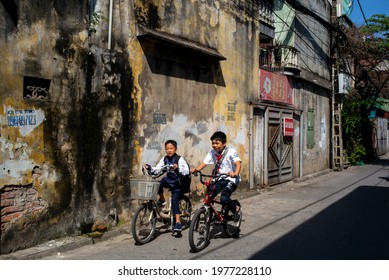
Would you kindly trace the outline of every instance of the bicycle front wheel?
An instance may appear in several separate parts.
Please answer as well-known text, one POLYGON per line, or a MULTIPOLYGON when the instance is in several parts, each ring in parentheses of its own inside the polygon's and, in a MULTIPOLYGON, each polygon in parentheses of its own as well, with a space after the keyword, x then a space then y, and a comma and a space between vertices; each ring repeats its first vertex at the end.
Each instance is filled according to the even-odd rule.
POLYGON ((196 211, 190 224, 189 233, 189 243, 191 248, 193 252, 198 252, 202 250, 209 244, 209 240, 210 226, 211 221, 209 213, 206 208, 202 207, 196 211))
POLYGON ((134 215, 132 221, 132 234, 135 241, 139 244, 144 244, 148 242, 153 238, 156 227, 157 216, 155 211, 153 207, 149 204, 143 204, 139 206, 134 215))
POLYGON ((223 224, 225 233, 227 237, 237 237, 240 231, 240 227, 242 218, 242 209, 240 204, 238 200, 233 200, 238 210, 237 211, 238 216, 239 220, 234 221, 234 214, 230 211, 227 212, 225 216, 225 223, 223 224))

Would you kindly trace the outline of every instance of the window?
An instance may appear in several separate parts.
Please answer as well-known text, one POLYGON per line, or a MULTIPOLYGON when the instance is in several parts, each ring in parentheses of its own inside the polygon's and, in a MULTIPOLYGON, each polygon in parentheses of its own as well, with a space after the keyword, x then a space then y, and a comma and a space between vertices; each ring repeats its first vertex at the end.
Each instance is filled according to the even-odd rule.
POLYGON ((315 118, 314 109, 308 109, 307 122, 307 148, 310 149, 314 148, 315 144, 314 139, 314 128, 315 118))

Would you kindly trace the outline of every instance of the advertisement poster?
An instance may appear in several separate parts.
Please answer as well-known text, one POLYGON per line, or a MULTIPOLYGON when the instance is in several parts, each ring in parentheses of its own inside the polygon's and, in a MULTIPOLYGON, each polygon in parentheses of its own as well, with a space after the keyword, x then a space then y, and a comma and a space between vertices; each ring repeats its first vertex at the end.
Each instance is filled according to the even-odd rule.
POLYGON ((279 102, 292 105, 294 104, 294 100, 292 83, 292 79, 286 76, 261 69, 259 71, 259 99, 272 101, 279 102))

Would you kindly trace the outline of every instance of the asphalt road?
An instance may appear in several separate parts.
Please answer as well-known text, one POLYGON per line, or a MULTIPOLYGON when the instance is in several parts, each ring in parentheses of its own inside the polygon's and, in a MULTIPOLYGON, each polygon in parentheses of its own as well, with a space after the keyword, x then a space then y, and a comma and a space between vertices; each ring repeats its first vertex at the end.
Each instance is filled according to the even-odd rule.
POLYGON ((224 238, 222 234, 212 239, 208 247, 198 253, 191 253, 188 241, 188 229, 184 230, 181 238, 176 238, 169 232, 162 232, 150 243, 140 246, 136 244, 129 233, 123 233, 106 241, 43 257, 43 259, 104 260, 161 260, 178 259, 189 260, 193 259, 206 260, 220 259, 229 260, 248 260, 252 259, 273 260, 389 260, 389 159, 383 158, 375 163, 362 166, 355 166, 341 172, 332 172, 300 183, 286 184, 262 193, 240 200, 243 212, 243 219, 239 239, 224 238))

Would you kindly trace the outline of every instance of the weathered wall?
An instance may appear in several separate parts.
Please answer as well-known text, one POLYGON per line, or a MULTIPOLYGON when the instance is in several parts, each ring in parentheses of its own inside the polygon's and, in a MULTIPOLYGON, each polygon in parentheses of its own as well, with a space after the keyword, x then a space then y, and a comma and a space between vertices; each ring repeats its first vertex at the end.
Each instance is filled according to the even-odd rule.
MULTIPOLYGON (((296 105, 304 110, 304 120, 305 128, 303 132, 303 175, 310 174, 330 168, 331 138, 331 122, 330 117, 331 113, 330 100, 331 89, 330 70, 330 33, 328 28, 310 16, 296 11, 295 26, 296 30, 301 36, 295 36, 295 46, 300 52, 301 79, 298 83, 296 105), (314 148, 307 147, 307 134, 308 110, 313 109, 315 114, 314 133, 314 148)), ((301 1, 302 4, 312 11, 321 11, 320 15, 329 22, 330 20, 330 3, 325 0, 319 1, 301 1)))
POLYGON ((249 17, 248 13, 229 1, 115 1, 113 11, 112 50, 106 50, 108 39, 108 23, 103 19, 90 27, 87 22, 99 11, 108 18, 108 1, 31 1, 18 0, 0 4, 0 17, 5 23, 1 28, 0 56, 3 64, 0 70, 0 108, 1 128, 0 133, 1 241, 1 254, 26 247, 50 238, 87 231, 89 226, 98 219, 111 224, 110 210, 117 209, 122 219, 128 219, 130 193, 129 178, 140 176, 140 165, 145 162, 153 164, 164 154, 163 144, 166 139, 173 138, 179 142, 179 153, 187 158, 191 165, 197 165, 211 147, 209 137, 216 130, 223 130, 228 134, 229 144, 237 149, 244 162, 242 175, 246 182, 248 177, 248 113, 247 100, 256 93, 258 62, 258 22, 249 17), (197 53, 139 40, 136 35, 137 23, 218 49, 227 61, 210 60, 197 53), (12 11, 14 4, 17 10, 16 16, 12 11), (87 3, 96 3, 89 8, 87 3))
POLYGON ((47 239, 70 233, 82 232, 86 226, 97 220, 112 222, 108 214, 111 208, 121 209, 130 196, 128 188, 124 188, 130 172, 130 112, 135 105, 129 100, 132 87, 132 77, 127 54, 107 51, 98 47, 89 47, 87 1, 11 1, 17 8, 17 17, 10 14, 7 6, 0 5, 0 14, 10 28, 1 29, 0 57, 2 61, 0 90, 1 98, 0 110, 1 124, 0 146, 1 230, 1 252, 3 253, 33 245, 47 239), (41 86, 42 81, 49 81, 50 85, 41 86))
POLYGON ((302 138, 303 176, 315 173, 330 168, 330 162, 331 140, 330 105, 328 93, 324 88, 314 86, 312 83, 301 81, 297 83, 297 87, 295 90, 295 103, 297 108, 301 108, 303 111, 303 131, 299 129, 294 138, 294 149, 293 149, 295 157, 294 171, 295 177, 298 177, 300 171, 298 166, 300 151, 300 133, 303 133, 302 138), (307 131, 308 125, 308 110, 313 110, 315 118, 314 119, 313 131, 314 137, 314 147, 308 147, 307 131))
MULTIPOLYGON (((295 27, 297 32, 302 35, 295 37, 295 46, 300 52, 301 68, 302 70, 301 77, 312 83, 330 90, 331 86, 330 81, 330 34, 328 28, 310 16, 297 11, 295 21, 295 27)), ((309 9, 313 11, 321 11, 320 16, 330 23, 330 12, 331 7, 329 2, 325 0, 313 1, 304 0, 300 2, 309 9)))
POLYGON ((197 165, 204 157, 211 147, 209 138, 214 131, 222 130, 227 133, 230 146, 236 148, 244 163, 243 179, 248 181, 248 136, 248 110, 247 101, 256 90, 258 62, 258 24, 226 1, 166 1, 163 5, 157 1, 136 1, 135 13, 137 22, 182 38, 194 41, 217 50, 228 59, 221 61, 213 60, 191 51, 164 45, 159 42, 140 41, 140 47, 145 56, 135 58, 139 71, 138 80, 142 107, 139 112, 139 149, 137 153, 138 164, 145 163, 155 164, 164 154, 163 142, 171 137, 178 141, 178 152, 184 156, 192 166, 197 165), (159 124, 153 120, 156 113, 166 118, 166 123, 159 124))

